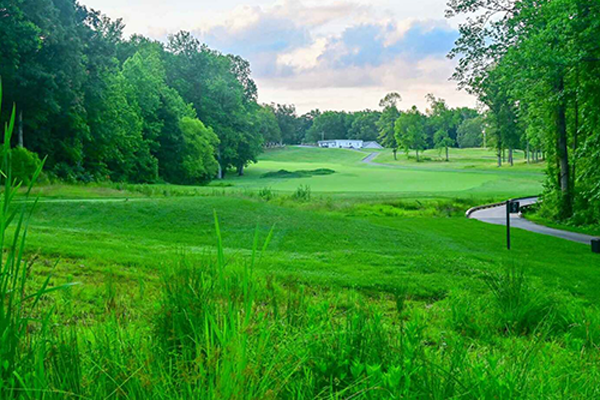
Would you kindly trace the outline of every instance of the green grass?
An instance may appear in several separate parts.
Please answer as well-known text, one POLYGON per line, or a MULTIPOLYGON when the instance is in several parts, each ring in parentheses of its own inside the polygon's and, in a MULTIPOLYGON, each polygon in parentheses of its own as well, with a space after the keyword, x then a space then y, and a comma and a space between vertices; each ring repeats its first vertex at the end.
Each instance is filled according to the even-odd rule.
MULTIPOLYGON (((512 251, 505 250, 505 228, 464 218, 464 210, 478 203, 539 192, 542 178, 539 165, 494 169, 485 158, 477 168, 464 167, 472 161, 444 163, 407 161, 393 168, 361 164, 364 154, 343 150, 291 148, 267 153, 241 177, 231 177, 220 187, 183 187, 167 185, 139 185, 43 186, 36 192, 42 196, 32 216, 24 251, 30 261, 24 293, 35 292, 51 273, 48 288, 68 286, 65 290, 42 296, 40 304, 29 310, 18 357, 7 376, 0 374, 0 393, 13 398, 75 398, 338 399, 553 398, 597 398, 600 394, 600 329, 598 256, 591 253, 588 246, 514 229, 512 251), (311 171, 327 168, 334 174, 269 178, 263 174, 280 171, 311 171)), ((464 159, 477 158, 477 150, 463 150, 464 159)), ((386 150, 375 161, 386 161, 386 150)))
MULTIPOLYGON (((452 156, 461 155, 450 163, 438 162, 427 162, 417 163, 413 161, 399 162, 394 167, 370 165, 360 162, 370 153, 339 149, 327 149, 291 147, 281 150, 271 150, 262 155, 258 163, 247 168, 244 177, 229 176, 226 181, 238 189, 256 190, 266 186, 277 191, 292 191, 301 185, 309 185, 313 192, 336 194, 343 193, 352 195, 422 197, 440 196, 457 197, 499 197, 528 195, 539 193, 542 188, 543 173, 541 165, 531 166, 518 165, 512 168, 495 169, 493 155, 485 150, 461 149, 452 149, 452 156), (287 179, 270 179, 264 175, 282 170, 293 171, 313 170, 319 168, 327 168, 337 172, 327 176, 295 177, 287 179), (477 157, 477 164, 471 161, 477 157)), ((390 150, 379 152, 375 162, 394 164, 390 150)))
POLYGON ((542 172, 545 163, 529 163, 528 165, 524 152, 520 150, 514 150, 514 165, 510 166, 508 162, 504 161, 502 167, 497 167, 497 154, 495 149, 473 148, 459 149, 461 148, 449 148, 449 161, 446 163, 444 150, 430 149, 420 153, 420 162, 416 163, 416 157, 414 151, 407 154, 402 151, 398 151, 396 160, 394 160, 392 151, 385 151, 376 158, 377 162, 393 165, 402 166, 410 166, 429 169, 456 170, 486 169, 509 173, 538 172, 542 172))
POLYGON ((553 228, 558 229, 600 237, 600 226, 594 225, 574 226, 573 224, 565 223, 558 222, 545 217, 538 212, 533 211, 525 214, 525 217, 535 223, 553 228))
POLYGON ((376 288, 392 291, 402 284, 414 287, 416 295, 434 297, 449 291, 455 285, 468 285, 475 271, 495 269, 505 260, 526 260, 533 273, 548 278, 550 283, 595 300, 600 299, 596 289, 600 281, 595 272, 586 266, 598 260, 585 246, 515 229, 513 241, 514 251, 509 254, 503 249, 504 232, 502 227, 491 226, 463 218, 461 210, 455 210, 453 216, 434 215, 427 218, 427 203, 416 210, 410 210, 416 203, 350 203, 332 211, 310 209, 311 204, 294 207, 273 204, 256 199, 243 199, 232 197, 146 199, 112 202, 40 202, 30 229, 29 247, 44 253, 85 260, 94 264, 124 264, 140 269, 156 270, 160 267, 162 258, 176 255, 180 250, 201 255, 214 247, 212 215, 214 209, 220 217, 226 249, 230 254, 249 255, 256 223, 264 236, 273 224, 276 228, 269 250, 267 271, 283 277, 298 279, 311 283, 370 289, 376 288))

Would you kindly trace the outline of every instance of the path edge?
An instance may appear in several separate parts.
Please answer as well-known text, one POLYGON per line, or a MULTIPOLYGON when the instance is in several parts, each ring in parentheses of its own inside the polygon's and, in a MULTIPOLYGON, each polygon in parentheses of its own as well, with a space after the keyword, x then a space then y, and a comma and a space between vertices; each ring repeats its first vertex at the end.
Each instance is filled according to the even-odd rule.
MULTIPOLYGON (((499 202, 482 205, 473 207, 467 210, 465 214, 467 218, 471 218, 470 217, 474 212, 485 209, 497 207, 502 206, 506 204, 506 201, 501 201, 503 202, 499 202)), ((507 201, 516 201, 528 199, 537 198, 536 199, 540 197, 539 195, 534 195, 536 196, 526 196, 515 198, 510 199, 507 201)))

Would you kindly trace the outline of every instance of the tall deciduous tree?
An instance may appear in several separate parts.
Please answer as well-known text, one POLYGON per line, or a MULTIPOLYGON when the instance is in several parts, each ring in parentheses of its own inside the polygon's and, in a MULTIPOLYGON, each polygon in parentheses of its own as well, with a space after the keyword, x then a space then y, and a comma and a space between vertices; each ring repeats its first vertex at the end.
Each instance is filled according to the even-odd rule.
POLYGON ((399 147, 399 144, 396 138, 395 124, 400 115, 397 105, 401 100, 401 96, 397 93, 393 92, 388 94, 379 102, 379 106, 384 108, 376 124, 378 129, 379 134, 378 138, 382 146, 392 149, 395 161, 397 158, 397 151, 399 147))
POLYGON ((456 141, 450 137, 450 130, 456 130, 457 114, 448 108, 444 100, 435 98, 431 93, 427 97, 430 104, 430 108, 428 112, 430 119, 430 124, 434 132, 433 143, 434 141, 434 147, 440 149, 445 149, 445 157, 446 161, 449 161, 449 147, 454 146, 456 141))
POLYGON ((395 126, 396 141, 408 154, 409 150, 415 150, 417 163, 419 160, 419 151, 426 149, 425 131, 425 116, 414 106, 409 110, 402 113, 396 121, 395 126))

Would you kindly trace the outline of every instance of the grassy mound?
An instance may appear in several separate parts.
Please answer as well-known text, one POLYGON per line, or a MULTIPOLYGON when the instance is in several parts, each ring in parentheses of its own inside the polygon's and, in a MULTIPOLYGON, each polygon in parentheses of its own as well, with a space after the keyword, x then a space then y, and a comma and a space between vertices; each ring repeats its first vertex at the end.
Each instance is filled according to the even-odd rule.
POLYGON ((336 172, 332 169, 324 168, 320 168, 312 170, 299 170, 291 172, 287 170, 283 169, 277 171, 267 172, 260 177, 265 178, 285 179, 294 178, 306 178, 314 176, 319 176, 330 175, 336 172))

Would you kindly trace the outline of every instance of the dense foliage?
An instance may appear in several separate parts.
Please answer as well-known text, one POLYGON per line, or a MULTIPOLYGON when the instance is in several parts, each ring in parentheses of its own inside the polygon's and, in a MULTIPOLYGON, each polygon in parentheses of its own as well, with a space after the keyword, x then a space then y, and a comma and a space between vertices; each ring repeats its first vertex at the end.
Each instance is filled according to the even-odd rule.
POLYGON ((282 105, 271 105, 277 118, 281 132, 281 141, 287 144, 314 143, 321 140, 344 139, 354 139, 366 141, 377 141, 385 147, 393 149, 395 154, 400 147, 406 151, 438 148, 444 151, 448 159, 448 147, 481 147, 483 140, 484 124, 477 111, 466 107, 450 108, 443 99, 428 95, 429 106, 425 113, 421 113, 415 106, 405 112, 400 111, 398 107, 401 97, 398 93, 393 92, 386 95, 379 103, 381 111, 369 110, 354 112, 314 110, 299 117, 294 106, 282 105), (417 113, 422 120, 410 130, 398 127, 406 124, 417 113), (459 142, 459 129, 465 124, 463 135, 468 134, 468 139, 461 138, 462 143, 459 142))
POLYGON ((596 44, 600 29, 600 5, 597 1, 577 0, 509 1, 487 0, 475 2, 468 0, 450 0, 448 17, 464 14, 471 16, 460 27, 461 35, 451 55, 460 58, 455 78, 470 91, 476 94, 488 108, 491 128, 489 134, 499 150, 521 146, 546 154, 548 159, 547 190, 544 197, 544 209, 554 217, 579 223, 598 223, 600 219, 600 133, 598 127, 600 49, 596 44))
POLYGON ((273 127, 273 111, 257 104, 256 86, 250 77, 249 63, 236 56, 224 55, 203 46, 188 33, 182 32, 170 37, 167 45, 139 36, 123 39, 123 21, 112 20, 71 0, 7 0, 0 7, 0 71, 4 84, 6 102, 17 104, 17 134, 14 141, 39 155, 48 156, 46 168, 60 178, 73 181, 110 180, 136 182, 204 183, 217 175, 220 166, 223 171, 234 167, 241 173, 247 164, 255 160, 264 140, 278 139, 280 135, 273 127))

